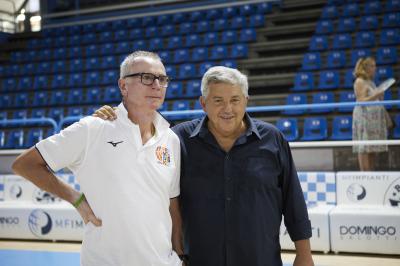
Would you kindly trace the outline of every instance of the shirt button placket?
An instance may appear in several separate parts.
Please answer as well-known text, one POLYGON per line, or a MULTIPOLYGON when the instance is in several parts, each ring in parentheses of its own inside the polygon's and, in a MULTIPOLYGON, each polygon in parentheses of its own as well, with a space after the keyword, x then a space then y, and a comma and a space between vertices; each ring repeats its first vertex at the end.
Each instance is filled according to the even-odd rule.
POLYGON ((232 242, 234 241, 232 231, 232 221, 233 217, 232 213, 233 209, 233 186, 231 169, 230 165, 231 165, 232 156, 228 153, 227 153, 224 160, 224 174, 225 196, 225 221, 226 249, 226 253, 227 265, 231 265, 231 257, 233 251, 231 245, 232 242))

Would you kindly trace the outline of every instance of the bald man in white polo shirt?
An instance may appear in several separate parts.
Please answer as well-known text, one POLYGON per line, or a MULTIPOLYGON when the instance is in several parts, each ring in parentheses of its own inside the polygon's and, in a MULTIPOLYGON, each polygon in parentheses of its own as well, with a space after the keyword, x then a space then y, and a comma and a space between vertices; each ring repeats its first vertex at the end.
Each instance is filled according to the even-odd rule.
POLYGON ((166 75, 165 68, 158 55, 150 52, 139 51, 131 54, 121 63, 120 76, 118 83, 123 100, 116 111, 120 119, 113 121, 107 121, 94 117, 86 117, 56 134, 40 142, 20 155, 12 166, 14 172, 26 178, 42 189, 54 194, 74 205, 87 225, 81 251, 81 266, 151 266, 175 266, 183 265, 179 257, 182 253, 180 214, 177 198, 179 194, 180 160, 180 146, 178 137, 172 132, 167 121, 156 111, 163 103, 169 79, 166 75), (57 171, 67 167, 76 175, 81 187, 82 194, 59 180, 49 169, 57 171))

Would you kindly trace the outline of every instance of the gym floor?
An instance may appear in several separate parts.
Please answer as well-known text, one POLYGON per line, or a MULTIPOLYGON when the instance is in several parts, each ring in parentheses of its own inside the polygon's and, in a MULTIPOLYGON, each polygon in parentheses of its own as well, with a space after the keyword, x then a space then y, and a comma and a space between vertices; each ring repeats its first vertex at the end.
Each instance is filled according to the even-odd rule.
MULTIPOLYGON (((79 266, 79 257, 80 243, 62 242, 27 241, 16 241, 0 240, 0 266, 51 266, 55 265, 60 266, 79 266)), ((352 254, 348 253, 332 254, 334 253, 325 254, 317 252, 313 254, 315 265, 320 266, 375 266, 379 265, 384 266, 400 266, 400 256, 361 254, 352 254)), ((284 251, 281 256, 285 266, 292 265, 295 256, 295 252, 288 252, 284 251)))

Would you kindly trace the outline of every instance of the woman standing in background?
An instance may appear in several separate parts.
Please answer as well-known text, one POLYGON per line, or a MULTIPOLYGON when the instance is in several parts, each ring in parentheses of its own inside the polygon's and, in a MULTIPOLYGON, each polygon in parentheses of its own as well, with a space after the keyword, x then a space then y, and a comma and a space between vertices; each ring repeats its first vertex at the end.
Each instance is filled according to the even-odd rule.
MULTIPOLYGON (((353 132, 353 140, 387 140, 388 129, 390 118, 384 106, 375 105, 373 106, 355 106, 353 113, 353 122, 352 126, 353 132)), ((357 62, 354 71, 355 80, 354 85, 354 90, 357 102, 374 101, 379 101, 384 99, 384 91, 377 88, 373 80, 375 76, 376 68, 376 63, 373 57, 368 57, 366 58, 360 58, 357 62)), ((375 163, 375 153, 380 152, 386 152, 388 149, 387 145, 354 145, 352 151, 358 153, 358 159, 361 172, 362 171, 373 171, 375 163)))

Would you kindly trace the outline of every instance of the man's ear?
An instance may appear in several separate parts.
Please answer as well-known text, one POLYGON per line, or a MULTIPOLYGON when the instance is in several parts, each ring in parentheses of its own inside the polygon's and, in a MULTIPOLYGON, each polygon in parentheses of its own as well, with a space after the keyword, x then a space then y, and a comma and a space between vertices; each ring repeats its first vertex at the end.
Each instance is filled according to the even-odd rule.
POLYGON ((199 101, 201 105, 203 110, 205 111, 206 105, 205 101, 205 97, 204 96, 200 96, 199 99, 199 101))
POLYGON ((127 94, 126 84, 124 79, 119 79, 118 81, 118 85, 122 96, 126 96, 127 94))

